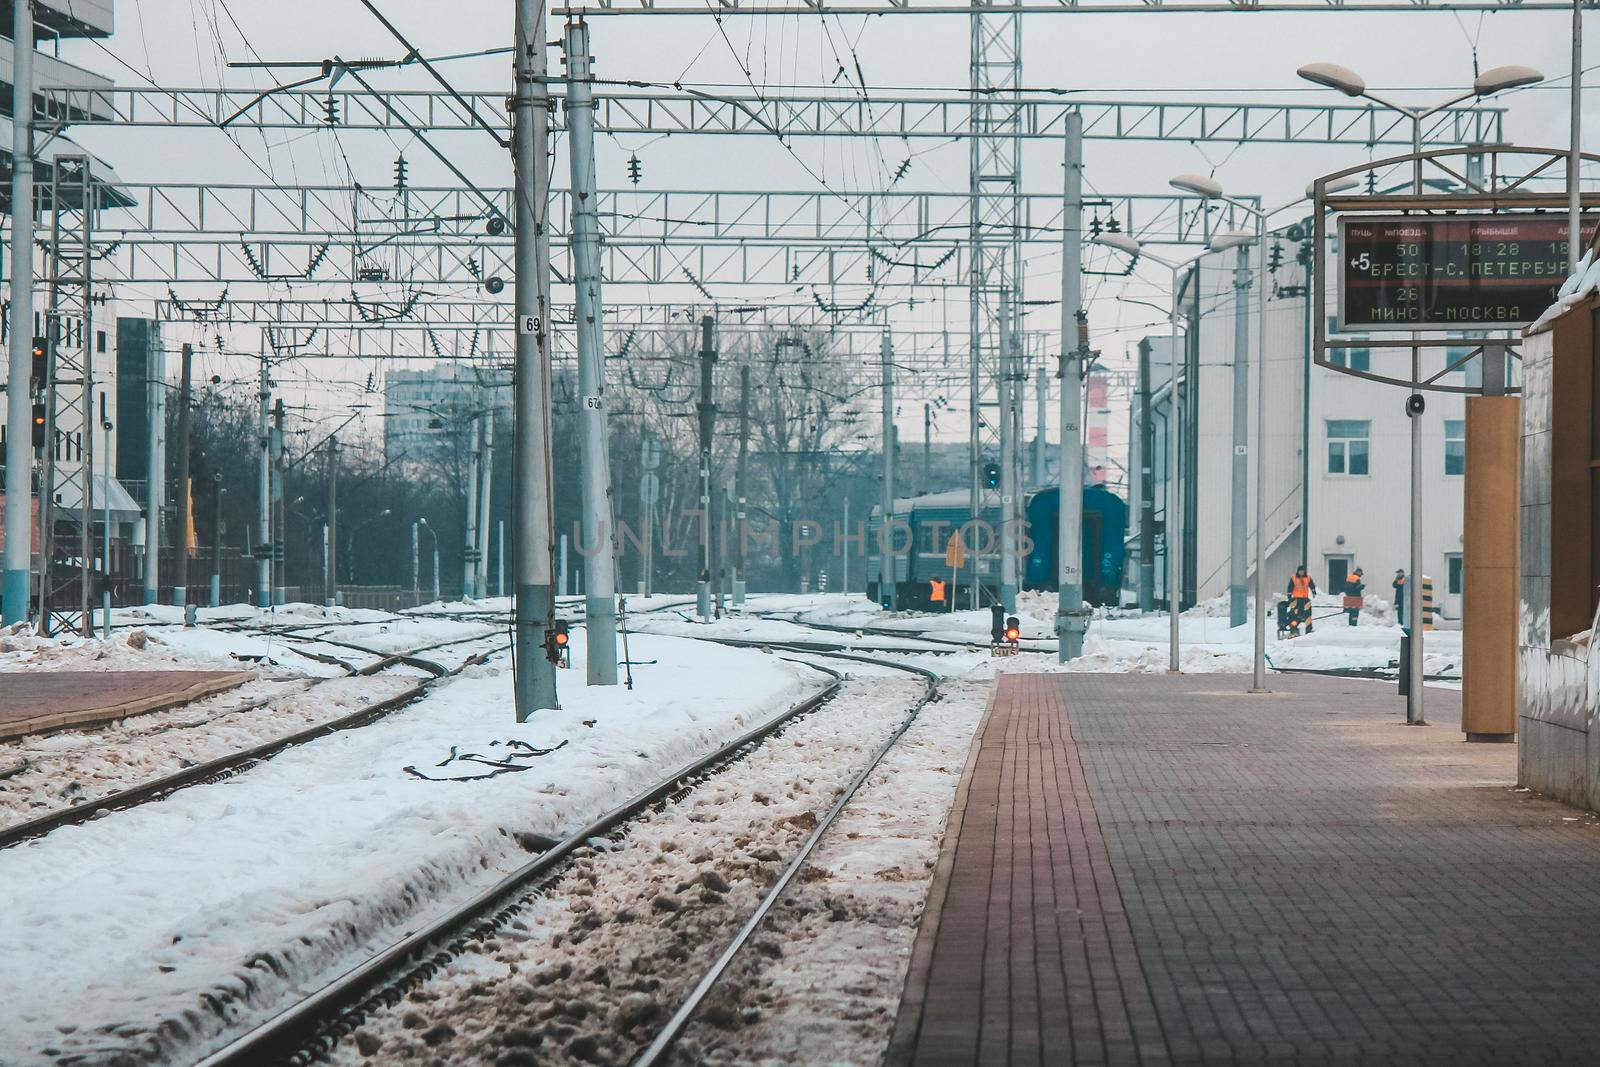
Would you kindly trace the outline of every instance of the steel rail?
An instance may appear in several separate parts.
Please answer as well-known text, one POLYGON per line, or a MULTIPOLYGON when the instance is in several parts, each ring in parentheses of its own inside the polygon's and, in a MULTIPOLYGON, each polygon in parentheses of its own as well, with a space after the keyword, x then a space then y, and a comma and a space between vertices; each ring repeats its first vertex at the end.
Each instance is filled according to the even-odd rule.
POLYGON ((811 664, 834 677, 828 686, 678 771, 573 832, 516 870, 355 966, 318 990, 199 1061, 201 1067, 307 1061, 324 1055, 374 1007, 396 1001, 406 988, 427 978, 474 939, 496 928, 536 888, 560 869, 575 850, 594 838, 608 835, 647 811, 676 797, 837 695, 843 680, 841 673, 811 664))
POLYGON ((804 867, 823 837, 869 777, 916 720, 923 708, 936 697, 941 678, 936 672, 912 665, 888 663, 868 657, 841 652, 822 653, 838 658, 909 671, 921 675, 928 684, 925 691, 894 730, 853 778, 823 818, 819 822, 726 948, 696 984, 687 998, 640 1056, 633 1061, 634 1067, 655 1067, 669 1053, 710 991, 723 976, 794 879, 804 867))
MULTIPOLYGON (((328 735, 369 725, 418 700, 434 685, 476 663, 483 662, 504 648, 470 657, 453 670, 421 659, 411 663, 430 671, 430 677, 400 693, 343 716, 151 780, 72 807, 64 808, 0 829, 0 851, 67 826, 79 825, 115 811, 124 810, 160 800, 188 787, 223 780, 293 748, 328 735)), ((426 646, 413 651, 426 651, 450 645, 492 639, 501 635, 490 633, 426 646)), ((392 656, 384 666, 413 661, 409 653, 392 656)))

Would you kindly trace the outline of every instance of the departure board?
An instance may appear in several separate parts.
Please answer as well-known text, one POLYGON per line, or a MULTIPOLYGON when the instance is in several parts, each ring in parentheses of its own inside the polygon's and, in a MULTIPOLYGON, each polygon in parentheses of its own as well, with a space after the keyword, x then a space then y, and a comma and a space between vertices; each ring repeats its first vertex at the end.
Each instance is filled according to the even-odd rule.
MULTIPOLYGON (((1529 215, 1373 216, 1340 218, 1337 254, 1340 260, 1340 325, 1342 329, 1404 329, 1509 328, 1532 323, 1553 301, 1568 272, 1568 239, 1566 215, 1529 215)), ((1585 245, 1593 237, 1596 221, 1585 218, 1581 231, 1585 245)))

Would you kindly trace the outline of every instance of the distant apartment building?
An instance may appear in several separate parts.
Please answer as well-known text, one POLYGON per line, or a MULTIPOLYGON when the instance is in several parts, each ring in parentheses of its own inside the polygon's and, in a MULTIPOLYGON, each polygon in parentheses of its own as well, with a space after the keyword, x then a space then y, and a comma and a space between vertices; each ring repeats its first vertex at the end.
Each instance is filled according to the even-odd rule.
POLYGON ((493 410, 496 424, 510 426, 510 388, 504 374, 485 367, 444 361, 419 370, 388 371, 384 381, 384 441, 386 462, 397 463, 424 461, 449 445, 453 438, 468 432, 473 417, 493 410))

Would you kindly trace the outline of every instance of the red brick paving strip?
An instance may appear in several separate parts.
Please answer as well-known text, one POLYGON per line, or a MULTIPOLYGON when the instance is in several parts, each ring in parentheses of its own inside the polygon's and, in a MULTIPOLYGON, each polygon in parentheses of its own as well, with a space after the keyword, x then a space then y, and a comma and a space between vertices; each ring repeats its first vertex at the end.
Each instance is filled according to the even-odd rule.
POLYGON ((948 870, 948 877, 932 891, 940 897, 936 938, 922 952, 927 974, 910 979, 922 1002, 905 1004, 889 1061, 922 1065, 1134 1061, 1142 1055, 1163 1058, 1165 1046, 1139 963, 1056 679, 1052 675, 1002 675, 963 786, 965 803, 948 870))
POLYGON ((1459 693, 1430 690, 1430 728, 1407 728, 1392 684, 1274 674, 1271 696, 1247 697, 1247 679, 1213 675, 1004 675, 971 759, 932 889, 888 1060, 890 1064, 1137 1062, 1595 1063, 1600 1060, 1600 922, 1600 819, 1513 790, 1515 748, 1464 743, 1459 732, 1459 693))
POLYGON ((249 672, 221 671, 65 672, 30 671, 0 673, 0 740, 74 727, 96 725, 133 715, 174 707, 239 685, 253 677, 249 672))

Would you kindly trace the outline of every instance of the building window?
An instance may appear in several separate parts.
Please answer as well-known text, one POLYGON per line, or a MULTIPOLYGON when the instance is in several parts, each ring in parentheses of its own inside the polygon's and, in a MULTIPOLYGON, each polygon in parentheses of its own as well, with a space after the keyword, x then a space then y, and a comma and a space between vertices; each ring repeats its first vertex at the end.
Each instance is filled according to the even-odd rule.
MULTIPOLYGON (((1362 371, 1370 371, 1370 347, 1352 347, 1350 348, 1332 348, 1328 350, 1330 362, 1335 366, 1343 367, 1348 366, 1351 370, 1362 371)), ((1365 340, 1366 338, 1354 335, 1350 340, 1355 341, 1365 340)))
POLYGON ((1370 422, 1366 420, 1327 420, 1328 450, 1328 473, 1357 476, 1366 476, 1369 472, 1369 436, 1370 422))
POLYGON ((1448 554, 1446 558, 1447 566, 1447 595, 1454 597, 1463 596, 1463 556, 1459 554, 1448 554))
POLYGON ((97 331, 96 344, 96 351, 100 353, 106 353, 108 340, 106 331, 97 331))
POLYGON ((1465 475, 1465 453, 1464 420, 1447 420, 1443 421, 1445 429, 1444 458, 1446 475, 1465 475))

